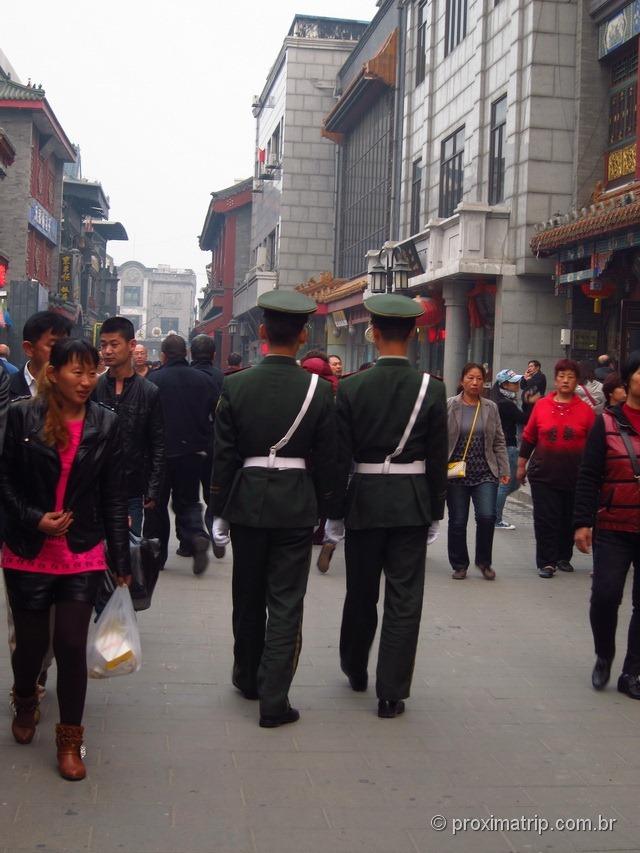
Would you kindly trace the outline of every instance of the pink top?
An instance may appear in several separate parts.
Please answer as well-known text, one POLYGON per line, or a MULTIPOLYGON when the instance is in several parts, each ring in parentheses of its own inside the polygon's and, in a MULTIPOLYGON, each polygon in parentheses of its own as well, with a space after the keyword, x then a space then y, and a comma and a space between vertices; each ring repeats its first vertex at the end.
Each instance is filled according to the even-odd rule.
MULTIPOLYGON (((93 571, 99 571, 107 569, 103 542, 99 543, 88 551, 77 553, 72 552, 68 546, 66 536, 47 537, 39 554, 34 559, 28 559, 18 556, 5 544, 2 550, 2 567, 8 569, 62 575, 93 571)), ((72 466, 81 440, 84 420, 66 422, 69 432, 69 442, 64 450, 58 449, 61 466, 61 472, 56 489, 54 511, 62 511, 64 507, 64 498, 72 466)))

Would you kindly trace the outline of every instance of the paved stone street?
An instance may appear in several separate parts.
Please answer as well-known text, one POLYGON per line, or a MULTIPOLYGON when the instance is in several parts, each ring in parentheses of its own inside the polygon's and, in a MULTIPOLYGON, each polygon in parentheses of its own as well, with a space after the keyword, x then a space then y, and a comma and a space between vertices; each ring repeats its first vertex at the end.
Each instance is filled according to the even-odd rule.
MULTIPOLYGON (((600 695, 589 687, 593 655, 587 612, 590 560, 576 557, 577 573, 540 581, 533 568, 533 534, 529 508, 509 502, 505 514, 519 529, 496 532, 496 581, 490 584, 472 569, 466 581, 451 581, 443 535, 432 548, 428 562, 424 617, 412 695, 403 718, 378 720, 374 689, 362 695, 351 692, 338 667, 337 641, 344 586, 344 566, 341 547, 327 577, 312 569, 306 606, 303 654, 290 698, 302 715, 300 723, 269 731, 257 727, 257 704, 244 700, 231 686, 230 559, 214 563, 202 578, 193 577, 189 560, 173 556, 161 578, 152 610, 140 614, 144 663, 137 675, 90 683, 86 715, 88 780, 75 784, 62 781, 56 773, 52 730, 57 718, 53 691, 46 697, 37 739, 27 748, 12 742, 7 705, 0 730, 0 851, 173 853, 422 853, 527 851, 640 851, 640 704, 615 692, 618 669, 614 664, 613 685, 600 695), (556 829, 555 820, 591 819, 597 827, 598 815, 614 821, 612 831, 556 829), (519 831, 515 825, 480 829, 481 820, 521 818, 539 818, 529 831, 519 831), (439 815, 447 827, 438 832, 429 825, 439 815), (463 831, 462 819, 477 819, 463 831)), ((8 692, 10 681, 7 646, 0 647, 0 682, 8 692)), ((618 647, 623 648, 630 604, 624 601, 618 647)))

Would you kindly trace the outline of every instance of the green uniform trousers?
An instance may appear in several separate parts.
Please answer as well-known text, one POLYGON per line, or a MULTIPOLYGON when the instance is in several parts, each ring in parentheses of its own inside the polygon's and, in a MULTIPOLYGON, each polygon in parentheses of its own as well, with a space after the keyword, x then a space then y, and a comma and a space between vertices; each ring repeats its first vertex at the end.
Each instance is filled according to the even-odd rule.
POLYGON ((362 676, 367 672, 368 656, 376 631, 378 619, 377 610, 381 572, 385 573, 385 598, 376 677, 376 694, 379 699, 396 701, 408 697, 413 673, 422 610, 425 570, 427 526, 346 530, 345 547, 347 592, 343 612, 340 641, 340 658, 343 671, 349 675, 362 676))
POLYGON ((278 716, 288 709, 288 692, 296 670, 302 641, 303 602, 309 575, 313 528, 259 528, 233 524, 230 531, 233 550, 233 580, 232 584, 234 649, 234 682, 242 691, 257 692, 260 699, 260 711, 262 716, 278 716))

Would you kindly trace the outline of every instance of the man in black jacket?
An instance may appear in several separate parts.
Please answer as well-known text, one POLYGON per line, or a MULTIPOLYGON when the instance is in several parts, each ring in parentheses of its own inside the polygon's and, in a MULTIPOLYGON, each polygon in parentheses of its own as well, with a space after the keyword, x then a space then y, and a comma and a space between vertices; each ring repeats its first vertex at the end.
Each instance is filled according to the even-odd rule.
MULTIPOLYGON (((216 406, 222 389, 224 378, 222 371, 213 365, 216 348, 215 341, 204 333, 194 337, 191 342, 191 367, 206 375, 214 391, 215 399, 214 407, 216 406)), ((210 437, 206 455, 203 459, 201 471, 201 482, 205 503, 209 506, 211 476, 213 452, 213 437, 214 423, 213 414, 210 418, 210 437)))
POLYGON ((522 391, 522 411, 529 418, 538 394, 541 398, 545 395, 547 382, 546 377, 541 371, 541 365, 539 361, 533 359, 528 362, 527 367, 520 382, 520 386, 522 391))
POLYGON ((71 324, 68 319, 57 313, 50 311, 41 311, 29 316, 23 328, 23 350, 28 360, 24 367, 10 377, 10 396, 11 400, 27 396, 36 396, 37 380, 40 372, 49 359, 51 347, 57 340, 63 337, 68 337, 71 331, 71 324))
POLYGON ((188 365, 185 339, 172 333, 163 340, 161 350, 163 366, 149 375, 149 381, 158 387, 165 421, 166 473, 158 504, 149 521, 153 518, 153 533, 161 542, 161 560, 166 562, 170 529, 168 505, 171 496, 176 519, 176 531, 182 551, 193 554, 193 574, 200 574, 207 569, 209 538, 204 529, 199 495, 202 461, 206 455, 210 440, 211 422, 217 400, 210 378, 188 365))
POLYGON ((95 393, 96 400, 112 408, 119 416, 129 511, 132 532, 140 537, 142 530, 143 508, 148 511, 154 509, 159 498, 164 471, 164 431, 162 410, 158 389, 135 372, 132 361, 133 350, 135 346, 134 326, 126 317, 111 317, 102 324, 100 336, 100 347, 108 371, 99 378, 95 393))

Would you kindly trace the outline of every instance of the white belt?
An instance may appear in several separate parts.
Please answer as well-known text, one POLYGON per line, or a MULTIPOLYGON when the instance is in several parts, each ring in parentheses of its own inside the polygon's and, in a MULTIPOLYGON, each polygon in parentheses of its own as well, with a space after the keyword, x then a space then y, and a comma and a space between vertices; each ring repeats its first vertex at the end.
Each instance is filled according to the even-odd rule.
POLYGON ((418 460, 410 463, 396 463, 392 462, 388 463, 356 463, 355 468, 355 473, 366 474, 406 474, 410 475, 417 474, 424 474, 426 470, 426 464, 425 460, 418 460))
POLYGON ((258 457, 247 457, 243 463, 243 467, 256 467, 274 470, 297 469, 306 469, 306 462, 304 458, 284 457, 278 457, 274 455, 270 456, 258 457))

